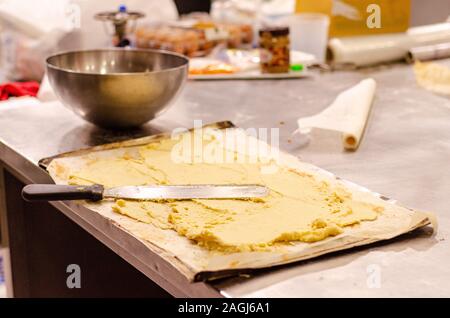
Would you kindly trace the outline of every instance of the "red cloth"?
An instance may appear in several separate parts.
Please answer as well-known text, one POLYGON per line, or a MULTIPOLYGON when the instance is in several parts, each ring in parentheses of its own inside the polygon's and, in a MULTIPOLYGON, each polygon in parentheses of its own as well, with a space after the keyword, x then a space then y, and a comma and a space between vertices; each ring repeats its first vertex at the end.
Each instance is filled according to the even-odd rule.
POLYGON ((34 81, 30 82, 20 82, 1 84, 0 87, 0 99, 1 101, 9 99, 11 97, 29 96, 36 97, 39 89, 39 83, 34 81))

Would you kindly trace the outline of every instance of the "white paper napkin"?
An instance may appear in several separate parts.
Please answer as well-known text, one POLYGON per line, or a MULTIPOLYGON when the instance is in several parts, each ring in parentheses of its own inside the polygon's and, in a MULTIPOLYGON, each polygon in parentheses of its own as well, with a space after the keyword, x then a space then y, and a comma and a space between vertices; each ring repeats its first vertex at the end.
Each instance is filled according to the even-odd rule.
POLYGON ((52 87, 51 86, 47 75, 44 75, 44 76, 41 82, 39 91, 37 95, 37 98, 42 102, 47 102, 56 101, 57 99, 52 87))
POLYGON ((356 150, 360 143, 366 124, 374 97, 376 86, 376 81, 371 78, 362 81, 358 84, 339 94, 333 103, 319 114, 309 117, 301 118, 298 120, 299 132, 304 133, 309 133, 313 128, 317 128, 336 131, 342 134, 342 139, 344 148, 350 150, 356 150))
POLYGON ((34 97, 24 96, 23 97, 11 98, 7 100, 3 101, 0 101, 0 112, 3 110, 7 110, 16 108, 27 107, 38 107, 42 104, 41 103, 37 98, 34 97))

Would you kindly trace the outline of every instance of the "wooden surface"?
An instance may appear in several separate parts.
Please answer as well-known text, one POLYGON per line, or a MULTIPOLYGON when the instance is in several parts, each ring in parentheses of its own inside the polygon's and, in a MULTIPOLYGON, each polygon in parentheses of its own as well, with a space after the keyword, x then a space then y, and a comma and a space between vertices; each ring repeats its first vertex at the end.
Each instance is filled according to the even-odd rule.
POLYGON ((47 203, 28 203, 23 200, 20 195, 23 184, 5 170, 4 177, 6 188, 6 202, 9 231, 9 244, 12 269, 12 282, 15 297, 169 297, 169 294, 162 289, 108 248, 102 244, 59 211, 47 203), (66 281, 69 274, 65 271, 70 264, 75 264, 81 267, 81 288, 68 289, 66 281))

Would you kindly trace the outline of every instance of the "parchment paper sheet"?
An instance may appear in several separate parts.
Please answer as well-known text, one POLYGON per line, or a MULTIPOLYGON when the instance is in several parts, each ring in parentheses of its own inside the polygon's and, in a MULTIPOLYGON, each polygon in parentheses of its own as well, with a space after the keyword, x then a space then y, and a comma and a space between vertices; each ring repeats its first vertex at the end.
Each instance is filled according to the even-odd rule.
MULTIPOLYGON (((79 203, 96 212, 143 242, 152 250, 168 261, 191 281, 199 280, 212 279, 226 275, 236 275, 242 270, 269 267, 311 258, 328 253, 391 238, 410 231, 416 228, 430 224, 433 218, 431 214, 409 210, 398 205, 394 201, 381 199, 379 195, 359 186, 338 179, 332 174, 314 166, 300 161, 296 157, 283 153, 279 153, 279 161, 281 165, 311 173, 320 179, 327 180, 330 184, 339 183, 344 185, 353 195, 355 199, 361 199, 383 205, 387 211, 374 222, 365 222, 360 226, 346 229, 342 234, 314 243, 304 243, 300 242, 274 247, 268 251, 225 254, 210 251, 198 246, 193 242, 171 230, 163 230, 151 224, 142 223, 128 217, 113 212, 111 208, 113 201, 103 201, 99 203, 91 203, 80 201, 79 203)), ((48 171, 57 184, 67 184, 67 172, 77 170, 86 163, 89 158, 116 157, 137 151, 138 147, 130 147, 96 151, 73 157, 65 157, 54 159, 48 167, 48 171), (61 174, 61 167, 66 172, 61 174)), ((238 128, 234 128, 226 131, 236 135, 236 139, 245 142, 254 137, 247 136, 243 130, 238 128)), ((258 145, 271 146, 258 141, 258 145)), ((265 153, 278 153, 268 151, 265 153)))

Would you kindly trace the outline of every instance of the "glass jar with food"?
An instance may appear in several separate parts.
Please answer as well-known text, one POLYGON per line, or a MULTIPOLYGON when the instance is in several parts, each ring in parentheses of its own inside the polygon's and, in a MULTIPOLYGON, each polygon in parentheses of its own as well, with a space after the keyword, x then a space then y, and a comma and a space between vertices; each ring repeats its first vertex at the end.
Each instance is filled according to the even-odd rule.
POLYGON ((259 40, 260 48, 260 60, 262 73, 285 73, 289 72, 290 64, 290 52, 289 27, 270 27, 268 28, 264 28, 259 31, 260 41, 259 40))

